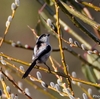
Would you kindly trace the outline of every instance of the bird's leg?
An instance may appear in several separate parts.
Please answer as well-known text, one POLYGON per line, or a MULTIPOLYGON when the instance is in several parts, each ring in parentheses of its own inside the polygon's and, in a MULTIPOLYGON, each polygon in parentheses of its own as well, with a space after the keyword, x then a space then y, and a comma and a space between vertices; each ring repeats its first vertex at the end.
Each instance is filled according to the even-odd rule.
POLYGON ((50 68, 44 61, 44 65, 47 66, 49 72, 51 72, 50 68))

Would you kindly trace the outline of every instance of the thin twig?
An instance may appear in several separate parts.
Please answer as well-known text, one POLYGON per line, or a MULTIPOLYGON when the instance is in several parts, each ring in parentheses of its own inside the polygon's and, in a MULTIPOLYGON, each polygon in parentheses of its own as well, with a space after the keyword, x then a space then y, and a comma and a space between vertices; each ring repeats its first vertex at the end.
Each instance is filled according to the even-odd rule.
POLYGON ((94 9, 94 10, 99 12, 100 11, 100 7, 98 7, 92 4, 93 3, 88 3, 84 1, 81 1, 79 2, 86 6, 91 8, 94 9))
POLYGON ((91 20, 85 16, 81 14, 77 11, 70 8, 68 5, 61 1, 59 1, 58 4, 62 10, 64 9, 68 11, 70 11, 68 12, 75 16, 82 20, 82 21, 95 28, 99 31, 100 31, 100 27, 99 23, 95 22, 96 21, 91 20))
POLYGON ((84 84, 93 86, 99 88, 100 88, 100 84, 88 82, 83 80, 72 77, 71 76, 71 80, 74 81, 79 82, 84 84))
MULTIPOLYGON (((95 66, 87 61, 80 54, 77 54, 75 51, 72 50, 72 49, 70 49, 67 46, 62 47, 63 50, 70 52, 72 55, 76 56, 77 58, 80 59, 82 62, 86 63, 88 66, 95 68, 97 70, 100 71, 100 68, 96 66, 95 66)), ((13 42, 15 45, 14 47, 17 47, 17 48, 23 48, 23 49, 32 50, 33 51, 34 48, 29 45, 26 46, 26 45, 22 45, 22 44, 16 44, 14 41, 11 41, 11 40, 4 40, 5 43, 12 45, 13 42)), ((59 48, 54 48, 52 49, 52 52, 59 52, 60 50, 59 48)), ((100 55, 99 51, 97 54, 100 55)), ((35 33, 35 32, 34 32, 35 33)), ((36 35, 36 34, 35 35, 36 35)), ((37 36, 38 37, 38 36, 37 36)), ((56 68, 55 69, 56 69, 56 68)))
MULTIPOLYGON (((69 27, 66 23, 59 18, 59 22, 60 24, 66 32, 66 33, 70 33, 71 35, 74 36, 76 39, 79 40, 80 42, 86 45, 86 47, 90 49, 91 48, 91 45, 87 42, 82 37, 78 35, 79 34, 74 31, 74 30, 72 30, 72 28, 69 27)), ((45 8, 49 14, 55 18, 55 19, 57 19, 54 11, 47 5, 45 6, 45 8)), ((81 30, 84 31, 86 34, 94 34, 89 31, 86 28, 84 29, 84 27, 81 30), (87 30, 87 31, 86 30, 87 30)), ((38 3, 40 3, 42 6, 45 2, 43 0, 37 0, 38 3)), ((72 15, 71 16, 69 15, 69 17, 72 19, 72 15)), ((76 21, 74 20, 74 24, 76 24, 76 21)), ((84 25, 78 25, 79 27, 84 25)), ((72 21, 73 22, 73 21, 72 21)), ((76 25, 77 26, 77 25, 76 25)), ((80 29, 80 28, 79 28, 80 29)), ((89 36, 90 36, 90 35, 89 36)))
POLYGON ((5 81, 4 80, 4 79, 0 81, 2 85, 4 93, 6 96, 6 98, 10 98, 10 94, 7 92, 6 88, 7 86, 5 81))
MULTIPOLYGON (((16 66, 6 61, 5 61, 7 65, 11 66, 12 67, 17 71, 18 71, 23 74, 25 73, 16 66)), ((32 79, 37 82, 41 83, 43 81, 40 79, 38 79, 29 74, 28 77, 30 77, 30 79, 32 79)), ((58 92, 56 89, 48 85, 48 88, 56 92, 58 92)), ((68 96, 66 93, 62 92, 59 92, 64 96, 68 96)), ((35 67, 36 69, 40 69, 41 71, 41 67, 35 67)), ((48 71, 49 73, 48 69, 44 69, 46 72, 48 71)), ((53 74, 52 70, 50 73, 52 72, 53 74)), ((58 73, 53 73, 55 74, 56 74, 58 73)), ((20 89, 19 88, 19 90, 20 90, 20 89)), ((42 69, 42 70, 43 70, 43 69, 42 69)))
MULTIPOLYGON (((65 59, 64 53, 62 47, 62 40, 60 34, 60 30, 59 17, 59 7, 55 1, 55 5, 56 13, 57 21, 56 26, 57 24, 57 31, 58 35, 59 47, 60 51, 61 59, 64 69, 64 72, 67 76, 69 74, 67 68, 66 64, 65 59)), ((69 87, 71 91, 73 96, 74 96, 74 94, 71 84, 70 78, 68 76, 67 80, 68 84, 68 89, 69 87)))
MULTIPOLYGON (((4 40, 6 36, 6 34, 7 34, 11 24, 11 21, 7 27, 6 27, 3 37, 0 42, 0 47, 1 47, 4 40)), ((17 10, 18 6, 16 4, 16 9, 12 10, 12 15, 11 13, 12 20, 14 18, 16 10, 17 10)))
MULTIPOLYGON (((93 99, 93 97, 87 92, 87 90, 83 87, 81 85, 79 86, 86 94, 89 97, 89 99, 93 99)), ((78 83, 78 82, 77 82, 78 83)), ((78 85, 78 84, 77 85, 78 85)))
POLYGON ((24 92, 15 82, 16 81, 14 81, 5 74, 2 70, 1 68, 0 70, 1 72, 12 84, 24 94, 28 99, 32 99, 29 95, 24 92))
MULTIPOLYGON (((93 86, 99 88, 100 88, 100 84, 99 84, 95 83, 97 84, 89 82, 79 79, 75 78, 70 75, 65 75, 64 73, 51 71, 50 73, 48 70, 48 69, 43 68, 39 66, 36 66, 33 68, 37 69, 47 72, 54 75, 58 75, 63 77, 66 78, 71 78, 72 81, 80 82, 84 84, 93 86), (71 77, 69 77, 69 76, 70 76, 71 77)), ((3 56, 1 53, 0 56, 2 56, 7 59, 13 61, 17 62, 24 65, 29 66, 29 63, 21 61, 22 60, 15 59, 10 57, 6 55, 3 56)), ((11 65, 9 62, 5 61, 7 64, 8 65, 10 65, 14 68, 19 71, 21 71, 21 73, 25 73, 23 72, 19 69, 18 70, 17 66, 11 65)))

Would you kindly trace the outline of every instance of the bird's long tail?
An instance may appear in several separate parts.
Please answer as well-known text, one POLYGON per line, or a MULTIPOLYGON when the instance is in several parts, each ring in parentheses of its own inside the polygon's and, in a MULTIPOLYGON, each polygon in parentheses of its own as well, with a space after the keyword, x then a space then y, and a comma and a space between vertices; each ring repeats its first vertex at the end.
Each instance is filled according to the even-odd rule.
POLYGON ((33 68, 36 64, 36 60, 35 59, 33 63, 32 61, 32 63, 28 69, 26 71, 22 78, 26 78, 33 68))

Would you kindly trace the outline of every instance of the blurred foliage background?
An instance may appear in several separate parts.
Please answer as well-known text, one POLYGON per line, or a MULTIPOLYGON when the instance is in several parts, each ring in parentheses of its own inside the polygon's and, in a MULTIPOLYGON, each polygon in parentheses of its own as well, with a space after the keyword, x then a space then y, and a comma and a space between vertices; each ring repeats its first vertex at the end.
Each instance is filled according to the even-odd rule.
MULTIPOLYGON (((36 1, 38 0, 21 0, 20 3, 20 5, 17 10, 14 18, 11 24, 10 28, 6 37, 7 40, 20 41, 21 41, 22 44, 27 44, 33 46, 34 46, 35 42, 34 36, 33 34, 27 26, 28 25, 33 28, 36 26, 38 19, 38 11, 41 7, 41 5, 36 1)), ((2 52, 10 56, 27 62, 31 62, 31 59, 33 52, 29 50, 19 49, 21 48, 15 48, 7 44, 3 43, 2 47, 0 48, 0 52, 2 52)), ((0 37, 2 37, 5 30, 5 24, 8 17, 11 13, 11 5, 14 0, 0 0, 0 37)), ((66 60, 70 70, 70 74, 73 70, 74 71, 77 73, 77 77, 82 79, 87 80, 84 76, 81 69, 81 61, 74 56, 67 52, 65 52, 66 60)), ((14 78, 16 82, 19 81, 23 82, 23 86, 29 88, 31 95, 33 98, 34 99, 50 99, 50 98, 39 91, 33 88, 22 79, 21 78, 21 77, 16 76, 16 73, 12 72, 14 73, 11 73, 14 78)), ((66 23, 81 36, 92 45, 93 45, 96 43, 76 28, 67 17, 64 13, 60 11, 60 18, 66 23)), ((53 76, 49 74, 43 73, 45 72, 40 71, 42 74, 44 80, 48 85, 51 81, 56 83, 56 78, 53 76)), ((91 14, 95 21, 97 21, 99 24, 100 22, 100 12, 97 12, 92 9, 89 8, 89 10, 91 14)), ((82 97, 82 90, 76 86, 73 85, 73 88, 77 97, 82 97)), ((58 48, 58 42, 51 34, 50 41, 53 48, 58 48)), ((16 88, 15 88, 12 86, 11 88, 12 92, 18 94, 18 95, 20 98, 18 99, 27 98, 23 95, 18 93, 16 88)), ((57 52, 51 54, 58 62, 62 63, 60 61, 60 54, 57 52)), ((65 99, 65 98, 60 96, 58 93, 51 91, 47 89, 47 91, 51 92, 52 94, 57 95, 55 96, 60 98, 58 99, 65 99)), ((73 38, 74 40, 76 39, 69 34, 67 33, 64 33, 64 37, 67 41, 69 37, 73 38)), ((84 51, 81 50, 77 48, 73 48, 75 51, 83 55, 84 51)), ((100 2, 100 0, 93 0, 93 4, 99 6, 100 2)), ((41 32, 44 33, 48 33, 48 32, 41 24, 41 32)), ((93 90, 93 94, 98 94, 97 89, 94 88, 90 86, 88 86, 88 88, 91 87, 93 90)), ((36 71, 38 70, 33 69, 31 73, 32 75, 36 76, 36 71)), ((44 10, 47 15, 55 22, 55 20, 50 16, 46 10, 44 10)), ((89 30, 93 32, 93 30, 91 27, 87 26, 89 29, 89 30)), ((7 83, 10 87, 12 85, 8 80, 7 83)), ((13 63, 19 67, 22 64, 13 63)), ((91 0, 85 0, 83 1, 91 2, 91 0)), ((84 86, 87 90, 87 85, 85 86, 84 86)), ((38 83, 35 84, 37 84, 40 86, 42 86, 38 83)), ((50 65, 50 63, 48 60, 48 64, 50 65)), ((54 7, 51 8, 54 10, 54 7)), ((26 65, 25 68, 27 68, 26 65)), ((85 23, 84 25, 86 25, 85 23)), ((60 68, 59 69, 60 71, 60 68)))

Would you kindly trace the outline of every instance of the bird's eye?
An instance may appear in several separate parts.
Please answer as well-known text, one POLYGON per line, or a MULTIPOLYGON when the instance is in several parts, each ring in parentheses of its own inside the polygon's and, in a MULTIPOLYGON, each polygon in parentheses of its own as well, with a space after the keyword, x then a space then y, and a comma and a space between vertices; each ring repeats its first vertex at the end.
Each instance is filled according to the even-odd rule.
POLYGON ((46 35, 43 36, 46 37, 46 35))

